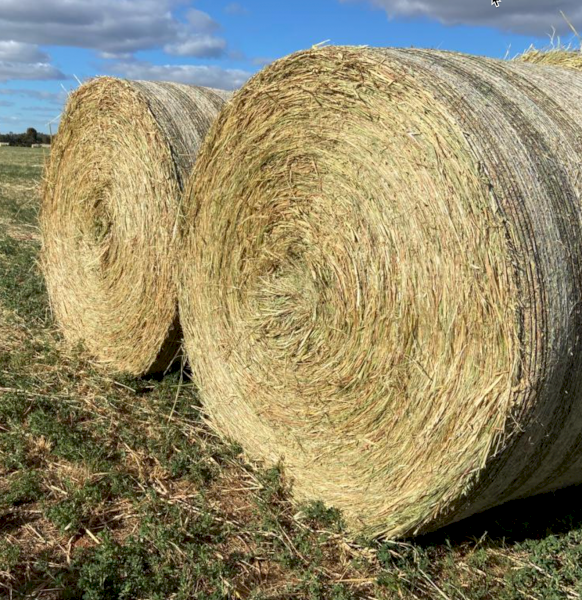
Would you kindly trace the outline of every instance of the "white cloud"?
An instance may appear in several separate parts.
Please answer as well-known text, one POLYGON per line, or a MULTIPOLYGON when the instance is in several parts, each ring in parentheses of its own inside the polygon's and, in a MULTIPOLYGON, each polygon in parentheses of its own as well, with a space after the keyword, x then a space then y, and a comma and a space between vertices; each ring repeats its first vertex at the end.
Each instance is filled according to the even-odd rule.
POLYGON ((230 90, 240 87, 253 74, 239 69, 225 69, 215 66, 183 65, 155 65, 141 60, 127 63, 122 62, 111 65, 111 70, 130 79, 140 79, 170 81, 230 90))
POLYGON ((211 35, 219 29, 220 25, 206 13, 200 10, 192 9, 187 14, 187 19, 189 24, 189 28, 181 27, 176 40, 171 43, 164 46, 164 51, 169 54, 177 56, 185 56, 199 58, 218 58, 224 55, 226 51, 227 45, 226 41, 222 38, 211 35))
POLYGON ((34 63, 46 63, 50 62, 49 56, 44 52, 40 51, 37 45, 24 43, 12 40, 8 41, 0 41, 0 61, 5 62, 34 63))
POLYGON ((53 80, 66 79, 65 75, 49 63, 27 63, 0 61, 0 81, 5 82, 11 80, 53 80))
POLYGON ((49 55, 39 49, 36 44, 25 43, 13 40, 2 40, 0 43, 0 81, 17 80, 38 80, 65 79, 65 76, 55 67, 50 64, 50 59, 49 55))
POLYGON ((63 91, 57 92, 52 92, 41 90, 22 89, 0 88, 0 95, 7 96, 14 96, 32 98, 40 100, 54 104, 61 105, 67 100, 67 92, 63 91))
POLYGON ((232 2, 227 5, 224 10, 227 14, 236 15, 246 15, 249 11, 243 6, 237 2, 232 2))
POLYGON ((130 53, 118 52, 106 52, 104 51, 99 53, 100 57, 107 60, 133 60, 133 54, 129 52, 130 53))
MULTIPOLYGON (((207 35, 218 26, 207 14, 197 10, 188 13, 189 22, 182 22, 171 12, 177 7, 184 4, 182 0, 0 0, 0 39, 12 39, 31 44, 70 46, 95 49, 113 58, 125 57, 138 51, 174 45, 183 45, 203 33, 207 35)), ((195 45, 197 56, 216 56, 217 43, 213 41, 208 45, 208 54, 204 53, 203 40, 198 39, 195 45)))
POLYGON ((208 35, 195 35, 189 37, 183 41, 175 44, 165 45, 164 50, 166 53, 178 56, 185 56, 203 58, 217 58, 224 55, 227 45, 224 39, 208 35))
POLYGON ((206 13, 200 10, 195 9, 191 9, 187 14, 188 21, 196 31, 203 33, 211 33, 220 29, 220 25, 206 13))
POLYGON ((495 8, 489 0, 469 1, 447 0, 341 0, 339 2, 360 2, 365 1, 385 10, 390 17, 428 17, 449 25, 481 25, 521 34, 543 36, 551 33, 553 27, 560 34, 572 33, 559 11, 563 11, 574 26, 582 28, 582 6, 579 0, 502 0, 499 7, 495 8))

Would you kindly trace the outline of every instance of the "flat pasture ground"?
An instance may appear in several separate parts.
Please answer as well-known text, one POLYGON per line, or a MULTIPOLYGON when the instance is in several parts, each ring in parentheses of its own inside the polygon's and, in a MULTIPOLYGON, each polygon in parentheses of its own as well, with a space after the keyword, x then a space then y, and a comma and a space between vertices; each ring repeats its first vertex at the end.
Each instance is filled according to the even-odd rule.
POLYGON ((39 598, 52 600, 211 599, 311 600, 387 599, 553 599, 582 597, 582 491, 574 489, 508 505, 413 542, 378 542, 348 537, 338 512, 317 502, 300 506, 291 505, 284 469, 247 464, 239 447, 220 439, 206 423, 189 374, 178 371, 159 379, 136 379, 104 372, 79 348, 66 347, 53 321, 38 262, 41 240, 38 222, 43 166, 48 150, 0 147, 0 598, 39 598))

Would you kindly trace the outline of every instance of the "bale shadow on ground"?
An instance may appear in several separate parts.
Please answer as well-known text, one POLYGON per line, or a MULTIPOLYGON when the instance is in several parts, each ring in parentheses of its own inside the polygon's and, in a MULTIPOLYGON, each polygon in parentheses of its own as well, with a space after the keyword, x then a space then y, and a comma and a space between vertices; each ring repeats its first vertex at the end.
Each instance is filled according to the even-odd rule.
POLYGON ((425 547, 440 545, 446 542, 454 545, 486 538, 488 547, 504 546, 525 541, 529 539, 540 540, 552 535, 566 534, 582 527, 582 485, 577 485, 550 493, 541 494, 525 499, 515 500, 470 517, 429 534, 414 539, 416 544, 425 547))

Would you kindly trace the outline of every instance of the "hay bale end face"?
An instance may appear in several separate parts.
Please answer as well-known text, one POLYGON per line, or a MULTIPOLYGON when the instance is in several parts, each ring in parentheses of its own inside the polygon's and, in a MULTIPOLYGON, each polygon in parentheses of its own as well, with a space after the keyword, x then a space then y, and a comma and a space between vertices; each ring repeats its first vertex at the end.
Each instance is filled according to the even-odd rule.
POLYGON ((225 92, 176 84, 99 78, 83 85, 70 96, 46 169, 41 218, 43 240, 42 265, 54 314, 67 340, 74 344, 80 342, 101 362, 116 370, 138 375, 165 370, 176 356, 181 340, 181 331, 178 324, 175 276, 179 238, 179 208, 183 184, 189 174, 204 136, 229 94, 225 92))
POLYGON ((435 51, 330 47, 296 54, 266 68, 237 93, 210 132, 185 195, 188 227, 179 296, 186 347, 205 405, 218 431, 239 441, 252 457, 283 462, 299 499, 322 499, 342 510, 352 528, 374 535, 403 536, 426 532, 503 502, 582 481, 582 313, 582 179, 578 175, 582 152, 582 76, 563 70, 435 51))

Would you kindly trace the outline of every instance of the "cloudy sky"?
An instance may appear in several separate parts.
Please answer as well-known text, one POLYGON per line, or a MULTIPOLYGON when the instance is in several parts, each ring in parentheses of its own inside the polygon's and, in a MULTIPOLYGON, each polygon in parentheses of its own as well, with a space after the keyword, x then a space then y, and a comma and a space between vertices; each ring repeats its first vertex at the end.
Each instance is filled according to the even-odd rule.
POLYGON ((247 78, 273 59, 327 40, 335 44, 435 47, 497 57, 518 53, 533 44, 540 46, 548 44, 553 33, 568 43, 572 38, 571 31, 561 12, 567 15, 571 23, 582 33, 582 3, 578 0, 501 0, 498 9, 488 0, 295 0, 288 2, 273 0, 112 0, 0 0, 0 132, 25 130, 29 126, 48 132, 48 122, 54 119, 53 133, 68 91, 86 78, 107 74, 131 78, 167 80, 231 89, 239 88, 247 78))

